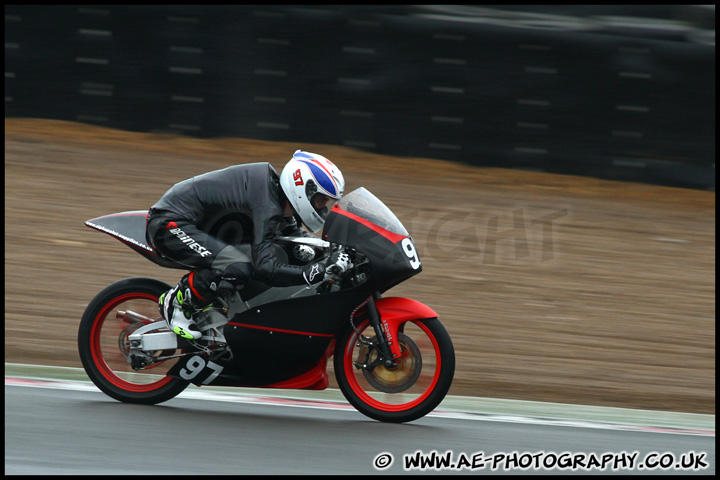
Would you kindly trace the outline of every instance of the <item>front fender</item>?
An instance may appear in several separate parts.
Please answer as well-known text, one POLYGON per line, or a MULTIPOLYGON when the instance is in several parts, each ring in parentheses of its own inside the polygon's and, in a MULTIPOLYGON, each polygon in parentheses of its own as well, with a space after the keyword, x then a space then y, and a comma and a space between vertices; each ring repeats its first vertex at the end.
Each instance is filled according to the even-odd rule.
POLYGON ((398 337, 398 331, 402 323, 412 320, 438 317, 438 315, 434 310, 420 302, 412 299, 401 297, 386 297, 374 301, 379 314, 381 323, 387 338, 390 343, 390 347, 394 358, 399 358, 401 354, 400 344, 396 340, 398 337))

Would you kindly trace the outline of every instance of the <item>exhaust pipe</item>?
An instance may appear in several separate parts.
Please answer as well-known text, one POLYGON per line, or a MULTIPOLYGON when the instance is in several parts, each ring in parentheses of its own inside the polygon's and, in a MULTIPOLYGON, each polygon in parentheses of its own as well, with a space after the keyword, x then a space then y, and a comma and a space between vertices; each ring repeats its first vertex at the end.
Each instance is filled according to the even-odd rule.
POLYGON ((141 323, 146 325, 155 321, 156 320, 151 318, 135 312, 127 310, 129 311, 118 311, 116 315, 117 319, 129 324, 134 323, 141 323))

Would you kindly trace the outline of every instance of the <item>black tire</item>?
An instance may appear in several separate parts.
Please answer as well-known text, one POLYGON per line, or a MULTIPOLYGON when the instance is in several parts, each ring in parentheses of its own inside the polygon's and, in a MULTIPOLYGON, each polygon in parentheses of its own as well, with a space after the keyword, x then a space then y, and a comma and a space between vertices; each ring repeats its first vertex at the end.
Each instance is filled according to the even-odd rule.
MULTIPOLYGON (((154 279, 137 277, 121 280, 112 284, 101 291, 88 305, 82 317, 78 334, 79 355, 86 373, 95 385, 108 396, 125 403, 156 404, 174 398, 188 386, 189 382, 164 375, 176 360, 169 360, 159 363, 155 367, 135 372, 126 361, 127 351, 125 343, 128 334, 143 323, 128 323, 115 317, 118 310, 130 310, 154 319, 159 319, 158 300, 161 294, 169 289, 169 285, 154 279)), ((171 353, 164 350, 163 355, 171 353)))
MULTIPOLYGON (((370 372, 355 367, 354 362, 359 358, 362 347, 357 345, 359 336, 351 327, 337 341, 334 354, 334 368, 339 387, 347 400, 361 413, 376 420, 393 423, 409 422, 427 415, 444 399, 452 383, 455 367, 454 347, 449 335, 438 318, 410 320, 401 326, 399 339, 404 356, 400 366, 394 369, 378 366, 370 372), (422 351, 422 358, 417 354, 422 351)), ((368 337, 375 335, 367 319, 357 325, 358 331, 368 337)))

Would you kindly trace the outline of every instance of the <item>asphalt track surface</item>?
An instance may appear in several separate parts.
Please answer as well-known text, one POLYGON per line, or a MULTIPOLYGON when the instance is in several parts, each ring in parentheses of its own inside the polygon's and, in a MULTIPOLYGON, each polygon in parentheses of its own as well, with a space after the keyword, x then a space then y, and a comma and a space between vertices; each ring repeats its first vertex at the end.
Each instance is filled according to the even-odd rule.
POLYGON ((487 404, 450 398, 431 414, 410 424, 384 424, 364 417, 332 392, 314 393, 303 399, 276 396, 270 391, 252 391, 190 387, 175 399, 156 406, 126 405, 107 397, 89 382, 26 374, 6 364, 5 407, 5 473, 46 475, 181 474, 396 474, 415 473, 472 474, 595 473, 618 474, 715 474, 714 416, 674 415, 646 416, 640 411, 603 410, 603 415, 578 415, 580 409, 564 406, 565 416, 553 412, 552 405, 510 403, 490 414, 487 404), (431 459, 434 451, 438 459, 448 454, 450 468, 410 469, 410 458, 431 459), (704 468, 672 468, 685 461, 704 468), (654 467, 659 462, 667 462, 670 468, 654 467))

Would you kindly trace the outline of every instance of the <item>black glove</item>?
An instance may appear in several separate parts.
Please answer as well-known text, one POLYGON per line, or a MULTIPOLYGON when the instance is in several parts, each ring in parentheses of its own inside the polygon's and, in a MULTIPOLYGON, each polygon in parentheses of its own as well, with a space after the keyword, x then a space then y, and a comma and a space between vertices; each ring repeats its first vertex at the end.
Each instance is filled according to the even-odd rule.
POLYGON ((315 263, 302 267, 302 275, 306 282, 310 285, 317 283, 323 280, 325 276, 326 266, 322 263, 315 263))

